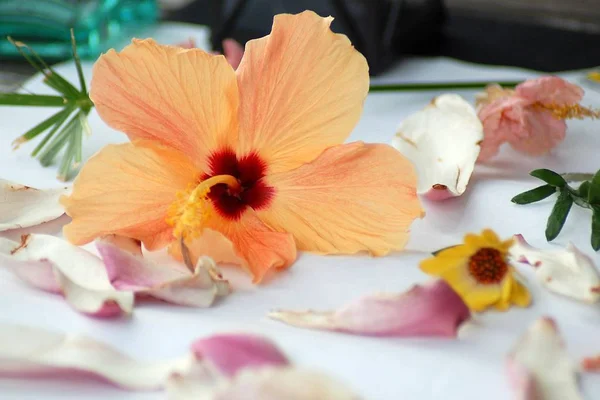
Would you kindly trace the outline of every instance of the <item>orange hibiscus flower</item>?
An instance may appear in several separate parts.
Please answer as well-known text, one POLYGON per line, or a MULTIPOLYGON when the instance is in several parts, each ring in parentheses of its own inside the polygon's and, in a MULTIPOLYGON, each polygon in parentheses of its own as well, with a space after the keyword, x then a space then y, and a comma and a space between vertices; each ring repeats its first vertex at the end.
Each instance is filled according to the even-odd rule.
POLYGON ((135 40, 119 54, 112 50, 100 57, 94 68, 90 95, 103 121, 128 135, 132 143, 107 146, 86 163, 74 184, 72 195, 61 199, 72 222, 64 228, 65 237, 79 246, 109 233, 140 239, 150 251, 171 244, 171 253, 178 254, 183 239, 193 255, 208 254, 218 262, 236 262, 250 272, 257 283, 269 269, 287 267, 296 259, 296 248, 324 254, 367 251, 378 256, 403 247, 408 239, 408 228, 414 219, 423 215, 416 193, 416 177, 411 163, 389 145, 357 143, 342 144, 358 121, 369 86, 368 67, 365 58, 353 48, 347 37, 330 31, 331 20, 307 11, 298 15, 276 15, 270 36, 248 42, 240 67, 235 72, 223 56, 215 56, 198 49, 184 49, 159 45, 151 40, 135 40))

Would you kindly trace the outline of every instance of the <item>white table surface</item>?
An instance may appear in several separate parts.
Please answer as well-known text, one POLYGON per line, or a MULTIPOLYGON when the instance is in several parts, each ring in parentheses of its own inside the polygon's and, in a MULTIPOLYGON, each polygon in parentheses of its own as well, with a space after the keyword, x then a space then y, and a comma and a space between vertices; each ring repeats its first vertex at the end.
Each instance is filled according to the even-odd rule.
MULTIPOLYGON (((379 291, 399 292, 429 278, 418 269, 418 263, 430 251, 460 242, 464 234, 491 227, 504 237, 520 232, 535 246, 549 247, 542 234, 552 203, 548 201, 528 206, 516 206, 509 201, 512 196, 537 184, 527 173, 532 169, 546 167, 559 171, 588 172, 599 168, 600 121, 571 121, 566 141, 551 154, 540 158, 526 158, 506 149, 487 167, 477 167, 465 196, 440 203, 422 201, 428 215, 415 223, 407 251, 383 258, 300 255, 293 267, 265 285, 253 288, 246 276, 235 270, 226 269, 225 274, 233 283, 235 292, 211 309, 194 309, 163 304, 144 304, 137 306, 131 319, 99 320, 77 314, 59 297, 29 288, 0 267, 0 322, 26 324, 73 333, 83 333, 111 344, 134 357, 151 360, 173 357, 184 354, 193 339, 213 333, 227 331, 244 331, 264 334, 276 341, 297 364, 326 372, 346 382, 367 399, 391 399, 498 400, 511 398, 504 372, 504 356, 523 330, 540 315, 551 315, 558 321, 574 360, 600 352, 600 307, 580 304, 542 290, 526 267, 519 267, 528 277, 534 303, 529 309, 512 309, 506 313, 492 311, 477 315, 461 329, 459 340, 437 339, 371 338, 297 329, 268 319, 264 315, 273 308, 335 308, 363 294, 379 291)), ((59 184, 55 179, 56 168, 43 168, 28 155, 35 144, 27 144, 15 153, 10 150, 10 141, 50 113, 51 109, 0 107, 0 177, 36 187, 53 187, 59 184)), ((381 82, 522 79, 535 76, 534 72, 513 68, 474 65, 444 58, 406 60, 377 80, 381 82)), ((369 94, 362 119, 349 139, 389 143, 400 121, 429 102, 439 92, 369 94)), ((0 381, 0 399, 163 399, 164 393, 128 393, 95 381, 80 382, 49 380, 4 380, 0 381)), ((589 244, 590 220, 587 212, 575 206, 555 245, 564 245, 570 240, 599 262, 589 244)), ((107 143, 125 142, 125 136, 110 129, 92 112, 90 119, 93 134, 83 142, 85 160, 107 143)), ((161 25, 152 35, 161 43, 172 44, 194 36, 200 44, 206 42, 206 31, 188 25, 161 25)), ((600 398, 600 375, 586 375, 580 381, 587 400, 600 398)), ((58 235, 69 218, 63 218, 31 230, 58 235)), ((585 104, 600 107, 600 93, 586 86, 585 104)), ((76 82, 75 68, 64 64, 58 70, 76 82)), ((35 92, 48 91, 35 79, 25 87, 35 92)), ((560 74, 576 82, 582 82, 582 72, 560 74)), ((475 91, 461 91, 468 100, 473 100, 475 91)), ((15 231, 2 235, 16 238, 23 232, 15 231)), ((92 66, 86 65, 85 72, 89 80, 92 66)))

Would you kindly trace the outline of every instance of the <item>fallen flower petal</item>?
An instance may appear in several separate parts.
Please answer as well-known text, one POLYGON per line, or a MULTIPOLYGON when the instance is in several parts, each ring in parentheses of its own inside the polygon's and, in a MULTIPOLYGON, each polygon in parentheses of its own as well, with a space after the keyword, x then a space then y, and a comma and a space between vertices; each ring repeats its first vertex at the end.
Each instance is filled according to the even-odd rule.
POLYGON ((229 282, 223 279, 219 270, 212 259, 208 257, 199 257, 192 274, 186 268, 162 267, 140 256, 136 256, 112 243, 102 240, 96 241, 96 246, 104 262, 109 279, 113 287, 119 290, 131 291, 137 294, 151 296, 171 303, 195 307, 208 307, 214 302, 217 296, 229 295, 230 289, 229 282))
POLYGON ((555 322, 549 317, 537 319, 519 340, 514 348, 508 356, 507 365, 508 377, 518 400, 581 400, 582 398, 578 388, 576 368, 569 358, 562 339, 559 334, 555 322))
POLYGON ((337 331, 352 334, 378 336, 438 336, 457 337, 457 331, 461 324, 470 318, 470 311, 459 295, 443 280, 439 280, 431 284, 424 286, 416 285, 405 293, 399 294, 379 294, 366 296, 336 311, 320 312, 310 310, 302 311, 279 310, 269 313, 269 317, 297 327, 337 331))
POLYGON ((510 248, 509 253, 516 261, 529 264, 534 267, 536 276, 548 290, 587 303, 594 303, 600 300, 600 273, 591 258, 580 251, 577 247, 570 243, 563 249, 555 250, 540 250, 528 244, 522 235, 515 235, 515 244, 510 248))
MULTIPOLYGON (((197 340, 191 345, 191 355, 158 362, 142 362, 128 357, 110 346, 85 336, 64 334, 26 326, 0 324, 0 377, 22 378, 92 376, 127 390, 151 390, 162 389, 169 380, 171 390, 179 394, 187 392, 196 395, 209 392, 218 387, 241 389, 238 385, 238 378, 243 370, 259 370, 288 367, 289 363, 283 353, 267 339, 258 336, 243 334, 233 334, 217 335, 197 340)), ((273 370, 273 379, 280 377, 285 386, 289 385, 286 375, 273 370)), ((261 384, 248 388, 259 393, 269 388, 261 384)), ((311 380, 312 373, 293 374, 297 377, 306 377, 311 380)), ((299 399, 310 399, 322 397, 299 397, 299 399)), ((317 385, 308 393, 316 393, 317 385)), ((262 379, 263 373, 258 373, 256 377, 262 379)), ((247 378, 240 378, 245 386, 247 378)), ((324 386, 325 393, 331 393, 324 386)))
POLYGON ((479 144, 483 138, 483 127, 473 107, 459 95, 453 94, 444 94, 433 99, 431 103, 422 110, 410 116, 402 122, 391 144, 404 155, 413 162, 417 171, 418 179, 417 192, 432 200, 441 200, 462 195, 466 189, 480 151, 479 144))
POLYGON ((60 205, 59 200, 60 196, 69 193, 69 188, 62 188, 43 190, 37 189, 22 185, 2 179, 0 179, 0 231, 29 227, 38 225, 58 218, 64 214, 64 208, 60 205))
POLYGON ((589 372, 600 372, 600 355, 596 355, 598 356, 584 358, 581 364, 581 367, 584 371, 589 372))
POLYGON ((221 334, 198 340, 192 344, 192 351, 198 360, 203 360, 207 361, 218 370, 220 374, 228 377, 232 377, 242 369, 247 368, 255 368, 267 366, 288 366, 289 362, 286 356, 270 341, 262 337, 258 336, 242 334, 221 334))
POLYGON ((271 368, 249 369, 243 370, 230 381, 225 380, 216 382, 212 385, 201 384, 182 376, 172 376, 167 385, 167 392, 170 400, 246 400, 250 399, 271 400, 325 400, 357 400, 361 398, 353 393, 347 386, 320 373, 288 367, 286 368, 271 368))
POLYGON ((104 265, 100 259, 88 252, 54 236, 35 234, 23 235, 21 243, 13 242, 4 238, 0 238, 0 259, 3 266, 10 269, 20 278, 37 288, 54 293, 61 293, 72 307, 78 311, 92 316, 103 317, 109 317, 132 313, 134 298, 132 292, 119 292, 113 288, 106 274, 104 265))
POLYGON ((0 324, 0 376, 5 377, 29 378, 48 377, 69 378, 80 376, 91 376, 105 381, 127 390, 154 390, 162 388, 170 375, 178 371, 183 371, 189 368, 190 356, 172 360, 152 363, 136 361, 105 344, 84 336, 63 334, 25 326, 0 324))

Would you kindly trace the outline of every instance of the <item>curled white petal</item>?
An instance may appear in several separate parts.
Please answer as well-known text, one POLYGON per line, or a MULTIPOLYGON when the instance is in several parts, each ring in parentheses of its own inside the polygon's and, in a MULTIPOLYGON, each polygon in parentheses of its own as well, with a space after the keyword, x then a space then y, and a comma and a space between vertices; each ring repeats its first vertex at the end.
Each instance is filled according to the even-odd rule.
POLYGON ((550 318, 545 317, 535 321, 519 340, 508 356, 507 365, 508 376, 512 387, 519 400, 582 400, 577 381, 577 370, 575 365, 569 357, 562 339, 559 333, 555 322, 550 318))
POLYGON ((170 375, 179 371, 188 371, 192 358, 187 356, 176 359, 159 362, 136 361, 111 347, 88 337, 77 335, 70 335, 24 326, 0 324, 0 377, 29 378, 46 377, 67 378, 79 375, 91 376, 128 390, 154 390, 162 388, 170 375))
POLYGON ((600 273, 591 258, 580 251, 577 247, 570 243, 563 249, 541 250, 531 246, 525 240, 522 235, 515 235, 515 243, 510 250, 510 254, 516 261, 529 264, 535 268, 536 276, 548 290, 587 303, 593 303, 600 300, 600 273))
POLYGON ((24 235, 20 244, 0 237, 0 259, 2 266, 11 269, 15 274, 28 283, 43 290, 63 294, 68 303, 76 310, 85 314, 101 317, 117 316, 123 313, 128 314, 132 312, 134 300, 133 292, 116 291, 111 284, 106 273, 104 262, 94 255, 57 237, 39 234, 24 235))
POLYGON ((471 176, 480 150, 479 142, 483 139, 483 127, 473 107, 459 95, 453 94, 445 94, 435 98, 431 103, 422 110, 410 116, 402 122, 391 144, 414 163, 418 177, 417 192, 433 200, 441 200, 451 197, 463 195, 471 176))
POLYGON ((179 375, 172 377, 167 384, 167 392, 169 400, 246 400, 250 399, 271 400, 314 400, 318 399, 337 400, 357 400, 361 398, 345 385, 321 373, 290 367, 269 367, 265 368, 243 370, 231 380, 224 380, 212 381, 212 385, 202 378, 202 372, 193 379, 179 375))
POLYGON ((37 189, 12 182, 0 178, 0 231, 4 231, 14 229, 35 226, 58 218, 64 214, 64 210, 59 202, 59 198, 63 195, 68 193, 69 188, 60 188, 43 190, 37 189))

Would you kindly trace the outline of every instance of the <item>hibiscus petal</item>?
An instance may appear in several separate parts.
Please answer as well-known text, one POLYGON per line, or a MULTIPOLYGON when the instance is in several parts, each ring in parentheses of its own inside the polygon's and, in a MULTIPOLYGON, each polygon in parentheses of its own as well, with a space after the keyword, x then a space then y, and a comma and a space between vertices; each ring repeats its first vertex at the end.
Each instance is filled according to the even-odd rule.
POLYGON ((74 183, 72 195, 61 200, 73 222, 64 227, 64 234, 70 242, 79 245, 85 244, 105 235, 114 234, 141 240, 147 248, 151 250, 163 247, 173 239, 171 227, 165 221, 168 207, 175 200, 177 192, 183 190, 197 178, 198 173, 182 154, 175 151, 138 142, 133 144, 108 145, 85 164, 74 183))
POLYGON ((140 139, 150 140, 170 147, 188 155, 203 171, 209 153, 221 147, 234 146, 237 134, 238 90, 235 73, 224 57, 211 55, 199 49, 186 49, 160 45, 150 39, 144 40, 135 40, 120 53, 110 50, 99 58, 94 67, 90 95, 101 118, 110 126, 127 134, 131 140, 140 139))
POLYGON ((105 381, 127 390, 155 390, 163 387, 169 376, 175 372, 187 369, 190 362, 190 356, 156 363, 137 361, 102 343, 84 336, 63 334, 36 328, 14 325, 0 324, 0 376, 25 378, 54 377, 70 379, 81 376, 92 377, 105 381))
POLYGON ((421 194, 432 200, 443 200, 450 197, 460 196, 466 189, 480 151, 479 143, 483 138, 483 127, 473 107, 460 96, 455 94, 445 94, 435 98, 429 105, 422 110, 410 116, 402 122, 394 139, 392 145, 410 160, 415 166, 418 178, 417 193, 421 194))
MULTIPOLYGON (((283 233, 274 231, 260 220, 252 209, 246 209, 239 220, 233 221, 215 217, 208 221, 207 228, 220 232, 232 245, 235 255, 227 255, 228 261, 239 260, 243 268, 253 276, 253 283, 259 283, 271 269, 279 269, 288 268, 297 258, 296 246, 293 236, 288 233, 283 233)), ((223 251, 228 247, 221 237, 220 242, 221 248, 214 249, 223 255, 223 251)), ((197 250, 191 254, 198 256, 197 250)))
POLYGON ((516 261, 529 264, 535 268, 535 274, 544 287, 553 292, 587 303, 594 303, 600 300, 600 273, 591 258, 580 251, 577 247, 570 243, 563 249, 557 250, 542 250, 535 248, 528 244, 522 235, 515 235, 515 243, 510 249, 510 254, 516 261))
POLYGON ((0 179, 0 231, 29 227, 41 224, 58 218, 64 214, 65 212, 58 199, 63 195, 69 192, 69 188, 62 188, 41 190, 15 183, 4 179, 0 179))
POLYGON ((369 86, 368 66, 364 57, 355 50, 346 36, 333 33, 330 29, 332 17, 322 18, 310 10, 296 15, 284 14, 275 16, 271 34, 263 38, 249 41, 246 45, 246 51, 237 72, 240 95, 240 150, 242 154, 260 149, 260 154, 269 165, 270 172, 278 172, 291 169, 313 160, 326 148, 342 143, 349 135, 359 119, 369 86))
POLYGON ((209 400, 246 400, 250 399, 271 400, 313 400, 317 399, 338 400, 357 400, 361 399, 352 390, 342 383, 320 373, 290 367, 288 368, 272 368, 248 369, 243 371, 230 381, 222 381, 212 385, 196 382, 183 376, 175 376, 170 379, 167 388, 168 398, 174 400, 194 400, 198 399, 209 400))
POLYGON ((519 399, 528 400, 581 400, 582 398, 578 388, 576 368, 569 358, 562 339, 559 334, 555 322, 549 317, 537 319, 519 340, 514 348, 508 356, 507 365, 508 376, 512 387, 519 399))
POLYGON ((265 177, 266 184, 275 188, 276 192, 271 205, 266 209, 259 212, 260 218, 268 225, 279 231, 292 233, 299 249, 327 254, 336 253, 350 254, 366 250, 375 255, 384 255, 390 251, 402 249, 407 241, 409 228, 414 219, 424 216, 416 191, 416 175, 411 163, 389 145, 356 143, 331 147, 314 161, 294 170, 265 177))
POLYGON ((104 265, 101 260, 90 253, 53 236, 33 234, 23 236, 21 244, 0 237, 0 258, 2 265, 14 271, 16 275, 28 283, 40 289, 55 293, 62 293, 69 304, 78 311, 92 316, 103 317, 111 317, 131 313, 133 306, 133 294, 129 292, 117 292, 111 285, 106 274, 104 265))
POLYGON ((217 297, 229 294, 229 283, 223 279, 213 260, 207 257, 201 257, 196 264, 193 273, 187 270, 160 266, 148 260, 130 253, 110 243, 97 240, 96 245, 105 265, 112 286, 119 290, 131 291, 137 294, 151 296, 171 303, 195 307, 208 307, 215 301, 217 297))
POLYGON ((444 280, 439 280, 434 283, 426 286, 416 285, 407 292, 400 294, 376 294, 363 297, 336 311, 318 312, 310 310, 304 311, 293 311, 281 310, 269 313, 269 317, 297 327, 336 331, 353 334, 377 336, 439 336, 456 337, 457 331, 461 324, 470 318, 470 313, 468 308, 460 297, 452 289, 444 280))

